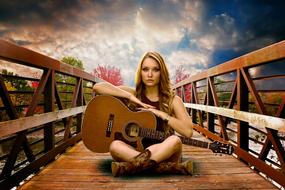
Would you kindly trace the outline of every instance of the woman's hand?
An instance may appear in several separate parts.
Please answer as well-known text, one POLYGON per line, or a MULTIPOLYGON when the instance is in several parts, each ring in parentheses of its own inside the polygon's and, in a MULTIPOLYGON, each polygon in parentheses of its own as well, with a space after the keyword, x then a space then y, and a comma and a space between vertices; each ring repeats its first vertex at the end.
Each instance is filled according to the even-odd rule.
POLYGON ((154 109, 155 107, 151 105, 147 104, 146 104, 142 102, 136 97, 132 94, 130 94, 129 100, 137 104, 143 108, 146 109, 150 109, 148 108, 154 109))
POLYGON ((152 112, 153 114, 160 118, 164 120, 168 117, 170 116, 166 113, 157 109, 153 108, 138 108, 139 110, 148 111, 152 112))

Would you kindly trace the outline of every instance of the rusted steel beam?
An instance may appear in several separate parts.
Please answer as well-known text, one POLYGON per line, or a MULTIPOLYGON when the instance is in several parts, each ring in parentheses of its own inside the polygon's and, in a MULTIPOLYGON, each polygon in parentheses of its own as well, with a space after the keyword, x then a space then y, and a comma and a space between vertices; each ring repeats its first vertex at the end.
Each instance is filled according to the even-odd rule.
MULTIPOLYGON (((53 112, 55 109, 55 103, 54 105, 55 99, 55 85, 54 87, 55 81, 55 73, 52 69, 48 77, 44 90, 44 112, 53 112)), ((46 152, 54 148, 55 144, 55 131, 54 127, 53 122, 48 122, 50 123, 45 124, 44 129, 44 151, 46 152)))
MULTIPOLYGON (((278 132, 285 132, 285 120, 279 117, 285 117, 285 97, 283 97, 282 102, 279 106, 277 112, 276 117, 268 116, 267 111, 271 111, 271 107, 266 110, 266 106, 276 106, 277 104, 264 103, 261 98, 259 93, 266 93, 270 92, 279 93, 283 93, 285 90, 263 89, 258 90, 256 86, 256 81, 260 83, 262 80, 275 79, 284 79, 284 74, 277 74, 254 76, 258 74, 253 74, 249 73, 249 68, 260 68, 261 74, 263 64, 268 64, 270 67, 280 63, 285 60, 285 41, 280 42, 250 53, 207 70, 180 82, 173 87, 178 89, 183 85, 201 83, 206 80, 207 83, 191 89, 191 93, 195 96, 194 91, 202 87, 206 87, 206 95, 204 101, 204 105, 191 105, 192 114, 203 112, 207 113, 207 127, 195 126, 194 128, 212 139, 219 137, 212 130, 213 125, 209 116, 214 113, 218 115, 220 126, 222 122, 220 115, 226 118, 224 124, 226 126, 231 118, 235 119, 237 124, 237 147, 244 152, 238 151, 237 156, 252 166, 261 165, 254 169, 266 174, 270 179, 272 175, 278 176, 273 167, 269 166, 264 162, 268 160, 268 154, 271 150, 275 151, 279 161, 272 161, 276 166, 281 167, 282 172, 285 172, 285 151, 280 141, 282 138, 278 136, 278 132), (224 76, 226 77, 230 73, 234 73, 229 77, 236 75, 233 89, 227 106, 228 110, 224 110, 218 114, 223 108, 219 108, 218 92, 227 92, 224 90, 215 91, 215 85, 219 85, 219 83, 213 83, 214 79, 224 76), (263 146, 261 152, 255 154, 260 158, 252 159, 247 159, 253 151, 251 146, 249 146, 249 142, 254 140, 249 133, 250 128, 267 136, 265 143, 261 143, 263 146), (259 114, 249 113, 250 108, 253 104, 259 114), (264 127, 266 132, 261 131, 250 126, 264 127), (267 167, 271 167, 272 173, 265 171, 267 167), (219 110, 210 111, 211 106, 219 110), (248 102, 251 94, 253 102, 248 102), (205 104, 208 108, 201 109, 205 104)), ((226 84, 229 81, 225 81, 220 84, 226 84)), ((276 177, 276 183, 281 182, 276 177)), ((196 103, 194 100, 190 103, 196 103)))
POLYGON ((212 132, 208 131, 206 128, 199 126, 201 125, 195 124, 194 124, 193 128, 201 133, 208 138, 212 140, 221 141, 221 142, 225 140, 223 139, 212 132))
MULTIPOLYGON (((77 100, 79 96, 80 89, 82 81, 81 77, 79 80, 77 77, 77 81, 73 94, 71 107, 75 107, 76 105, 77 100)), ((70 136, 71 138, 71 133, 70 128, 73 121, 73 117, 69 117, 67 120, 67 124, 65 128, 64 139, 65 140, 69 138, 70 136)))
POLYGON ((54 81, 55 96, 55 98, 56 102, 58 106, 59 111, 60 110, 64 109, 63 108, 62 102, 60 98, 60 94, 57 88, 57 83, 58 82, 54 81))
POLYGON ((87 106, 79 106, 81 107, 70 108, 62 110, 51 112, 39 114, 32 116, 20 118, 19 119, 0 122, 0 138, 19 132, 48 123, 49 122, 55 121, 64 118, 81 113, 83 113, 86 107, 87 106))
POLYGON ((256 106, 259 113, 262 114, 267 115, 267 112, 265 107, 256 89, 254 84, 249 75, 248 71, 245 71, 242 67, 240 70, 247 85, 247 87, 249 90, 251 94, 254 99, 254 102, 256 106))
MULTIPOLYGON (((16 140, 13 143, 12 149, 11 150, 6 161, 2 171, 1 174, 1 178, 4 178, 11 175, 14 166, 19 152, 22 145, 25 154, 30 162, 34 160, 35 158, 32 151, 29 146, 28 141, 24 133, 19 133, 21 134, 17 134, 16 140)), ((9 94, 8 93, 3 77, 0 74, 0 88, 1 86, 0 93, 1 97, 6 109, 10 119, 14 119, 18 118, 18 115, 13 105, 9 94)))
POLYGON ((282 99, 282 103, 280 105, 276 114, 277 117, 281 117, 284 118, 285 116, 285 96, 283 96, 282 99))
POLYGON ((22 132, 18 134, 14 142, 10 152, 1 173, 0 177, 0 181, 1 181, 6 178, 8 178, 11 174, 14 168, 15 163, 19 152, 22 144, 27 140, 24 132, 22 132))
MULTIPOLYGON (((191 88, 192 95, 191 95, 193 100, 192 103, 200 104, 199 103, 199 101, 196 88, 196 83, 192 83, 191 88)), ((203 116, 201 111, 199 109, 198 111, 199 123, 201 127, 204 127, 203 120, 203 116)), ((194 109, 192 109, 192 114, 195 114, 195 119, 196 117, 196 113, 198 112, 194 109)), ((193 124, 194 123, 196 123, 196 119, 195 122, 192 117, 193 124)))
POLYGON ((4 78, 0 75, 0 96, 2 99, 2 101, 6 109, 7 113, 10 118, 10 119, 14 119, 18 118, 18 115, 16 110, 15 107, 14 107, 11 99, 5 84, 4 82, 4 78))
MULTIPOLYGON (((86 109, 83 105, 76 108, 62 110, 63 108, 60 98, 60 93, 57 89, 55 79, 55 73, 58 73, 78 78, 80 78, 80 88, 76 94, 77 97, 73 99, 76 105, 82 105, 85 100, 83 94, 83 80, 95 83, 96 78, 90 74, 54 59, 30 50, 0 39, 0 60, 6 60, 10 62, 28 66, 32 68, 38 68, 43 70, 44 72, 40 80, 27 77, 14 77, 22 80, 35 81, 39 81, 39 85, 35 91, 32 100, 25 117, 17 119, 15 108, 11 103, 9 107, 6 100, 9 95, 15 93, 4 90, 5 88, 4 80, 2 80, 3 87, 1 97, 3 100, 5 108, 10 116, 11 115, 9 109, 11 107, 15 111, 14 117, 10 117, 12 120, 0 122, 0 138, 5 137, 3 138, 16 134, 16 137, 12 148, 8 155, 2 174, 1 185, 2 188, 4 184, 9 185, 18 183, 33 172, 37 170, 47 162, 41 162, 42 158, 35 158, 28 142, 26 135, 34 130, 27 130, 44 125, 44 138, 46 155, 44 155, 45 159, 54 160, 55 155, 49 154, 57 150, 59 146, 55 147, 54 144, 54 130, 52 122, 62 119, 66 126, 66 118, 71 116, 76 115, 78 121, 76 125, 80 125, 80 120, 82 116, 82 112, 86 109), (12 172, 15 168, 15 162, 22 147, 30 164, 23 169, 12 174, 12 172), (36 106, 43 105, 46 113, 33 116, 36 106), (44 94, 44 104, 38 104, 43 94, 44 94), (54 111, 55 107, 55 102, 57 102, 58 107, 62 111, 54 111), (4 97, 5 92, 7 96, 4 97), (18 176, 15 179, 14 176, 18 176)), ((61 152, 70 145, 70 139, 74 139, 72 136, 59 145, 64 148, 60 150, 61 152)), ((81 139, 80 130, 77 126, 76 137, 77 141, 81 139)), ((18 93, 27 93, 25 92, 16 92, 18 93)), ((13 77, 8 75, 5 77, 13 77)))
POLYGON ((232 72, 234 72, 238 69, 243 68, 249 68, 260 64, 277 60, 283 58, 285 58, 285 40, 284 40, 269 46, 265 47, 261 49, 251 52, 235 59, 226 62, 220 65, 218 65, 200 73, 194 76, 189 77, 189 78, 178 83, 172 88, 175 88, 190 83, 194 81, 199 81, 207 78, 232 72))
POLYGON ((70 65, 66 64, 54 59, 39 53, 28 49, 17 45, 7 41, 0 39, 0 58, 17 63, 42 69, 52 69, 56 71, 67 75, 74 76, 82 77, 83 78, 90 81, 95 81, 95 77, 92 75, 77 68, 73 67, 70 65))
MULTIPOLYGON (((232 109, 234 105, 237 95, 237 80, 235 80, 234 86, 232 90, 230 99, 227 107, 228 109, 232 109)), ((229 118, 227 116, 225 119, 225 126, 227 126, 229 122, 229 118)))
POLYGON ((10 189, 17 185, 26 178, 33 173, 37 172, 40 167, 45 165, 49 163, 55 159, 55 157, 64 152, 68 147, 73 145, 83 138, 82 137, 81 133, 79 133, 67 140, 63 143, 60 144, 53 149, 36 160, 35 160, 28 165, 23 168, 19 171, 14 174, 13 174, 8 178, 4 178, 4 180, 0 181, 0 187, 6 189, 10 189))
MULTIPOLYGON (((237 110, 244 111, 246 111, 246 113, 249 109, 249 98, 248 91, 245 80, 239 68, 237 71, 237 110)), ((238 120, 237 123, 237 145, 247 151, 249 150, 249 127, 248 123, 241 120, 238 120)))
MULTIPOLYGON (((77 79, 79 84, 79 88, 78 95, 76 103, 76 106, 82 106, 84 102, 84 95, 83 82, 82 78, 78 79, 77 79)), ((76 133, 79 133, 81 131, 81 127, 83 119, 83 114, 77 114, 76 119, 76 133)))
POLYGON ((237 95, 237 80, 236 80, 232 91, 228 106, 226 107, 229 109, 233 108, 237 95))
MULTIPOLYGON (((209 78, 207 81, 207 88, 206 92, 207 96, 207 105, 209 105, 213 106, 214 104, 214 98, 212 92, 211 94, 211 89, 210 84, 212 79, 213 81, 213 78, 209 78)), ((209 131, 214 133, 215 129, 214 116, 215 115, 209 112, 205 113, 207 114, 207 126, 209 131)))
POLYGON ((236 154, 243 160, 249 163, 253 166, 259 171, 262 171, 265 175, 270 176, 270 178, 282 186, 285 187, 285 174, 283 171, 275 169, 267 164, 263 161, 257 158, 250 154, 246 151, 238 147, 235 147, 235 154, 236 154))
POLYGON ((268 143, 265 143, 262 150, 261 149, 260 157, 264 157, 268 155, 269 152, 263 151, 263 149, 268 150, 266 149, 271 148, 271 144, 272 145, 276 153, 282 169, 285 173, 285 151, 278 137, 278 131, 270 129, 267 129, 267 140, 268 138, 270 142, 266 141, 268 143), (262 153, 265 154, 265 155, 262 155, 262 153))
POLYGON ((28 108, 26 115, 26 116, 30 116, 33 115, 38 103, 41 95, 44 90, 46 84, 50 74, 52 70, 50 68, 49 70, 45 70, 40 80, 39 85, 35 92, 34 93, 31 104, 30 105, 28 108))
MULTIPOLYGON (((209 80, 208 81, 210 88, 210 92, 208 93, 211 93, 214 101, 214 106, 219 107, 219 101, 215 87, 213 79, 209 80)), ((225 126, 224 120, 221 115, 218 115, 218 119, 221 130, 220 133, 226 141, 227 139, 228 141, 228 136, 226 131, 225 126)))

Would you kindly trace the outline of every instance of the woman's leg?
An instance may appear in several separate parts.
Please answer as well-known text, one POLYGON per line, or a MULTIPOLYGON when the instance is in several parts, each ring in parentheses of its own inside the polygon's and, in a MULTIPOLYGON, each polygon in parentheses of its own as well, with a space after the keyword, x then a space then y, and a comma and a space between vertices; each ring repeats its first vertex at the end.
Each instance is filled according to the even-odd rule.
POLYGON ((182 143, 179 137, 174 135, 169 137, 165 140, 162 143, 153 145, 148 148, 153 153, 151 157, 151 159, 155 160, 159 164, 154 167, 152 171, 156 173, 162 173, 177 174, 192 175, 193 173, 193 163, 191 160, 181 163, 182 147, 182 143))
MULTIPOLYGON (((152 145, 147 148, 151 153, 151 159, 154 160, 159 163, 166 160, 176 162, 180 161, 182 149, 182 143, 179 137, 172 135, 166 139, 161 143, 156 144, 152 145)), ((133 147, 120 140, 116 140, 111 143, 111 144, 109 148, 110 153, 114 160, 119 161, 128 161, 136 156, 140 154, 140 152, 135 150, 133 147)))
POLYGON ((140 154, 141 153, 137 151, 131 146, 122 141, 118 140, 115 140, 110 144, 109 151, 114 160, 117 161, 121 162, 124 161, 128 161, 135 157, 136 156, 140 154))
POLYGON ((113 176, 126 175, 133 173, 139 172, 152 167, 156 166, 153 171, 159 173, 189 174, 193 174, 193 163, 189 162, 180 164, 182 149, 182 143, 179 137, 173 135, 164 140, 162 143, 151 145, 147 150, 142 153, 138 152, 132 147, 125 143, 121 141, 113 141, 110 146, 110 152, 112 156, 115 160, 121 162, 112 162, 112 172, 113 176), (155 163, 159 163, 157 167, 155 163))
POLYGON ((182 143, 179 137, 175 135, 172 135, 166 139, 161 143, 155 144, 148 147, 147 149, 151 151, 151 157, 150 159, 154 160, 158 163, 165 161, 170 162, 180 162, 181 158, 182 150, 182 143))
POLYGON ((142 172, 143 171, 154 167, 157 163, 153 160, 150 159, 151 153, 149 150, 144 150, 146 151, 140 152, 136 151, 134 148, 121 141, 113 141, 110 146, 110 152, 112 156, 117 162, 112 162, 111 169, 112 167, 112 175, 115 176, 128 175, 142 172))

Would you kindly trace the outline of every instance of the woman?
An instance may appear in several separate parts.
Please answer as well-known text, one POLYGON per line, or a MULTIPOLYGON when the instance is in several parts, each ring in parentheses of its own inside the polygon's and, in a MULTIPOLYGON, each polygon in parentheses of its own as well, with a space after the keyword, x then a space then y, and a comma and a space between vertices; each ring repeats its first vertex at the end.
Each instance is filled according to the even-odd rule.
POLYGON ((143 152, 139 152, 129 145, 120 140, 116 140, 112 142, 109 148, 110 154, 116 162, 112 162, 112 172, 113 176, 128 175, 141 172, 148 169, 160 173, 164 172, 178 174, 192 174, 193 169, 193 165, 191 161, 187 161, 181 164, 182 143, 180 139, 174 132, 175 131, 181 135, 188 137, 192 137, 192 122, 181 99, 173 93, 170 84, 169 74, 164 61, 160 54, 156 52, 147 52, 143 57, 138 66, 136 76, 136 87, 135 89, 125 86, 116 87, 109 83, 105 82, 95 84, 93 88, 97 94, 105 94, 128 99, 131 103, 135 103, 140 110, 147 110, 155 114, 157 121, 157 130, 162 131, 169 134, 169 137, 162 142, 155 141, 150 139, 143 139, 143 144, 145 149, 143 152))

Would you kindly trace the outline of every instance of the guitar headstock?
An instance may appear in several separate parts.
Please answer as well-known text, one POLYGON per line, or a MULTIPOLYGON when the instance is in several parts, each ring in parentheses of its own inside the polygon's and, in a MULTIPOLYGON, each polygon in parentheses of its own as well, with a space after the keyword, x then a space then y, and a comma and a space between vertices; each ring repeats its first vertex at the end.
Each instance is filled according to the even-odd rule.
POLYGON ((231 155, 234 151, 234 147, 230 144, 217 141, 213 141, 215 142, 210 143, 209 149, 210 149, 215 153, 220 153, 227 154, 231 155))

